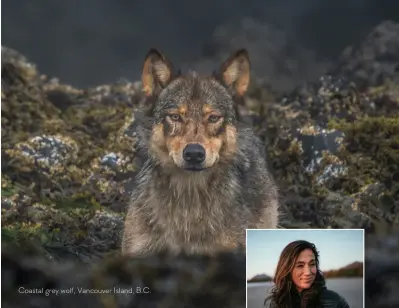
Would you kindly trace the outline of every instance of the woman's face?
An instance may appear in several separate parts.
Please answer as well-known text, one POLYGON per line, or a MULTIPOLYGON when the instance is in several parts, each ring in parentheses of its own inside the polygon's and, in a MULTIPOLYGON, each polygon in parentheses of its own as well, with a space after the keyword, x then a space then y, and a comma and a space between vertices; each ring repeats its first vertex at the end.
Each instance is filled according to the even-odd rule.
POLYGON ((304 249, 299 255, 295 263, 294 268, 291 274, 292 279, 298 290, 300 293, 304 289, 310 288, 314 281, 316 276, 317 270, 315 257, 311 249, 304 249))

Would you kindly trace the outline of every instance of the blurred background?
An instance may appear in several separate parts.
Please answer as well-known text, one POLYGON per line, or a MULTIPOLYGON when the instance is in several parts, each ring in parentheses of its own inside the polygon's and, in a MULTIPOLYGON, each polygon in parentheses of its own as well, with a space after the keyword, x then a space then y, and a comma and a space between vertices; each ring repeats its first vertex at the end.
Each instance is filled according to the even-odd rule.
POLYGON ((58 1, 2 0, 2 44, 20 51, 39 66, 39 70, 46 75, 54 76, 77 87, 87 87, 114 81, 120 78, 135 80, 139 78, 143 58, 150 47, 158 47, 180 67, 207 70, 213 69, 233 49, 245 47, 250 51, 255 74, 265 80, 276 90, 287 91, 300 82, 315 79, 325 72, 347 46, 361 41, 380 22, 387 19, 399 21, 399 0, 250 0, 244 1, 232 0, 228 2, 208 0, 196 1, 172 0, 152 0, 142 1, 120 0, 78 0, 58 1))

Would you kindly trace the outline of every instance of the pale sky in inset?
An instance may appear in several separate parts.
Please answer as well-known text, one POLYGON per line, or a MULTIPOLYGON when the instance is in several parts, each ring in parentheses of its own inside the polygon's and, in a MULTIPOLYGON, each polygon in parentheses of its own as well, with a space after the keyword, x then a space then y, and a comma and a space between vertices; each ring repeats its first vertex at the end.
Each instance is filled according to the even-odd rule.
POLYGON ((312 230, 277 229, 273 230, 247 230, 247 279, 259 274, 266 274, 270 276, 274 275, 280 254, 287 244, 296 240, 305 240, 314 243, 320 255, 320 269, 323 271, 339 268, 356 261, 364 262, 364 235, 363 230, 350 230, 330 229, 312 230))

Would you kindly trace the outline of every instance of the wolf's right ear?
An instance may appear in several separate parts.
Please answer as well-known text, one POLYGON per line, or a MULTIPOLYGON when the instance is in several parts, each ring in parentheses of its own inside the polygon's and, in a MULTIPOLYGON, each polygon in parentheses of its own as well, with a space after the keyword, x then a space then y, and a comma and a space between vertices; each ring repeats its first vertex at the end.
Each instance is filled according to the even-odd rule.
POLYGON ((150 49, 145 58, 142 74, 142 78, 143 90, 146 95, 149 96, 153 95, 155 91, 159 88, 163 88, 172 80, 173 76, 173 67, 171 63, 166 59, 162 53, 155 49, 150 49))
POLYGON ((247 90, 250 80, 250 62, 248 53, 246 49, 240 49, 230 56, 222 65, 219 72, 219 75, 226 86, 231 87, 235 90, 236 94, 240 96, 244 95, 247 90))

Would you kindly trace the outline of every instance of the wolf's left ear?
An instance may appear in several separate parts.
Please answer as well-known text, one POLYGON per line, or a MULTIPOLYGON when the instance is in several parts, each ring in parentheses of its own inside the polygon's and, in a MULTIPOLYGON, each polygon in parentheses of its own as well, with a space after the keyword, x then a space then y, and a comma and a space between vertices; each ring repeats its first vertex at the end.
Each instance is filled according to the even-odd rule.
POLYGON ((163 88, 169 84, 173 77, 173 68, 172 64, 168 61, 162 53, 155 49, 150 49, 145 58, 142 74, 142 78, 143 90, 147 96, 153 95, 158 88, 163 88))
POLYGON ((232 86, 236 93, 241 96, 244 95, 247 90, 250 80, 250 62, 248 53, 245 48, 237 51, 228 58, 222 65, 220 69, 220 76, 224 84, 229 87, 232 86))

